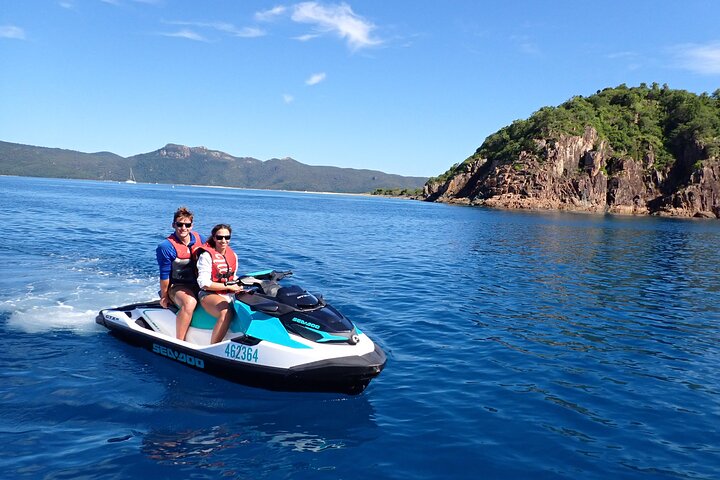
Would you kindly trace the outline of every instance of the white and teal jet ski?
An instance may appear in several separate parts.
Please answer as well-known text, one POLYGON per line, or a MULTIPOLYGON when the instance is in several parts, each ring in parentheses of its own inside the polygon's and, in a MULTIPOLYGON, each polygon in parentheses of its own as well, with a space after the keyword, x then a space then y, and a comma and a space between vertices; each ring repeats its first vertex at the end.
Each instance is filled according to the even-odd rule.
POLYGON ((215 320, 198 305, 185 341, 176 338, 176 311, 162 308, 158 302, 142 303, 101 310, 95 320, 120 338, 192 368, 248 385, 275 390, 320 391, 358 394, 380 373, 387 361, 383 350, 341 313, 323 300, 322 296, 311 294, 296 285, 284 286, 278 282, 293 273, 269 270, 249 274, 239 279, 240 283, 254 293, 238 293, 233 304, 235 311, 228 333, 220 343, 210 344, 211 333, 215 320))

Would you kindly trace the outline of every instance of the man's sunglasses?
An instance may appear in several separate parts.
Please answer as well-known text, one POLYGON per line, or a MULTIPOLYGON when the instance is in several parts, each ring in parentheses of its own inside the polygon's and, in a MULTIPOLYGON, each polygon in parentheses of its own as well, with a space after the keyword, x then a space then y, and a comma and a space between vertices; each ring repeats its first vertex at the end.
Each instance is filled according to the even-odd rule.
POLYGON ((175 226, 179 228, 183 226, 187 228, 189 228, 192 226, 192 222, 187 223, 185 222, 175 222, 175 226))

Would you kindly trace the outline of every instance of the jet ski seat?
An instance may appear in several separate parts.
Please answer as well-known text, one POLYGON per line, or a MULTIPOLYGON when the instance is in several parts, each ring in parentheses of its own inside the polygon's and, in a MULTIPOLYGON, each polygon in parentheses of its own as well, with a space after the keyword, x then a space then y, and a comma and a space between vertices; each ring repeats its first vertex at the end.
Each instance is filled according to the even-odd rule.
MULTIPOLYGON (((190 327, 186 336, 186 341, 200 345, 209 345, 212 331, 216 321, 217 320, 204 310, 202 306, 198 305, 193 315, 190 327)), ((156 308, 144 310, 142 315, 151 329, 159 333, 175 338, 176 336, 176 316, 177 308, 173 307, 168 309, 158 309, 156 308)), ((231 326, 226 337, 227 338, 237 335, 231 326)))

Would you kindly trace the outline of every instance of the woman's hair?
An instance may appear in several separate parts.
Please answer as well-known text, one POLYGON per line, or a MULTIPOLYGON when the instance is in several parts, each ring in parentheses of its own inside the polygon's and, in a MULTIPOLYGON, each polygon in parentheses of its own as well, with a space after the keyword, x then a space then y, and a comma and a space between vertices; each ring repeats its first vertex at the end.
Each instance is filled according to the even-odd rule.
POLYGON ((223 229, 227 229, 230 234, 232 234, 232 228, 230 225, 226 224, 217 224, 212 228, 210 237, 208 238, 207 242, 211 247, 216 248, 215 235, 219 230, 223 229))
POLYGON ((187 207, 183 206, 182 206, 177 209, 175 213, 174 212, 173 223, 175 223, 179 217, 188 217, 192 223, 193 219, 193 214, 187 207))

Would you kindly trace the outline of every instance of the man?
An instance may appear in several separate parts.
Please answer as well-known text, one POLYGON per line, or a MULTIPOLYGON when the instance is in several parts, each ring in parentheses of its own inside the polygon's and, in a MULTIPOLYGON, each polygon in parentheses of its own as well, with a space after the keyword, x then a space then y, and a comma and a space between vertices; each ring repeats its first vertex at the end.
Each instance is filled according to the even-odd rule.
POLYGON ((163 308, 168 308, 172 301, 178 308, 176 319, 176 335, 178 339, 184 340, 188 331, 197 302, 196 296, 198 289, 194 263, 194 251, 204 243, 202 237, 192 230, 193 224, 193 213, 185 207, 179 207, 174 215, 172 225, 175 231, 157 246, 156 254, 160 275, 160 303, 163 308))

